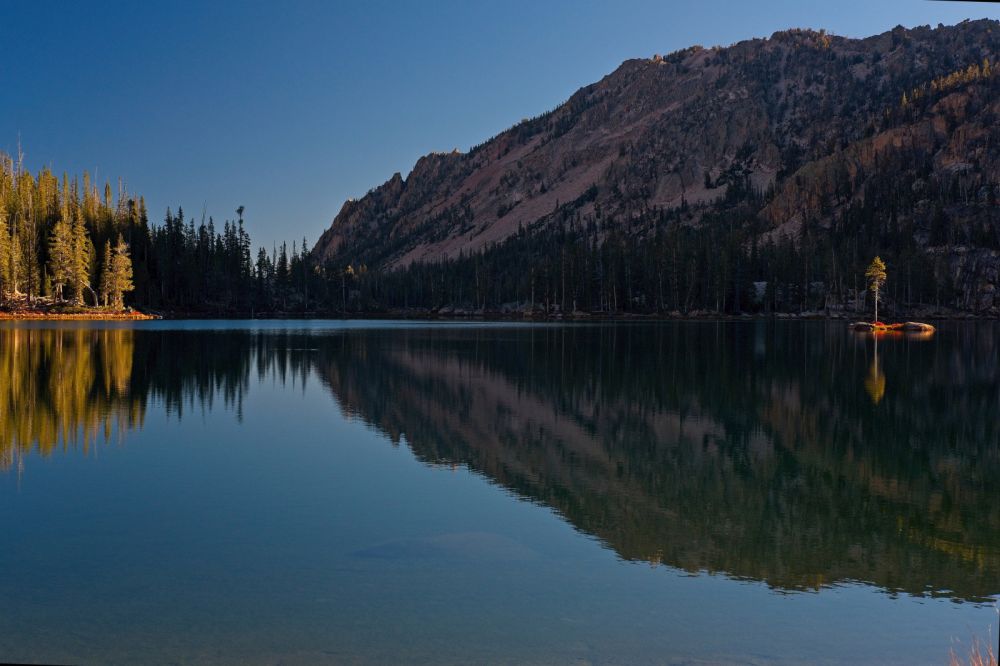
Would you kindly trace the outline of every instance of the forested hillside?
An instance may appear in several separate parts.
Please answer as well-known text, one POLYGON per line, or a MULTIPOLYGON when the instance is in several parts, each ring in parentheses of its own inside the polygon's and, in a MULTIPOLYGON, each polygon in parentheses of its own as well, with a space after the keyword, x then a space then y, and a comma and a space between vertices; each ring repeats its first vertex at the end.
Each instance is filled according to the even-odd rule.
POLYGON ((144 198, 127 191, 120 181, 116 190, 107 182, 102 191, 85 172, 82 179, 56 176, 46 167, 34 175, 22 167, 22 159, 0 154, 0 305, 7 308, 24 308, 43 303, 93 307, 99 305, 120 309, 125 305, 146 309, 185 312, 245 313, 309 307, 304 256, 305 241, 275 249, 269 254, 262 247, 253 260, 250 237, 244 228, 242 206, 236 210, 236 220, 226 221, 219 230, 212 219, 187 219, 180 208, 175 215, 168 210, 162 224, 150 224, 144 198))
POLYGON ((994 67, 1000 47, 1000 23, 984 20, 937 28, 896 29, 868 39, 849 39, 807 30, 793 30, 723 48, 694 47, 665 56, 628 61, 599 82, 583 88, 557 109, 522 123, 465 153, 433 154, 420 159, 405 180, 399 173, 361 199, 348 202, 312 251, 331 307, 362 310, 413 308, 481 310, 537 308, 553 312, 752 312, 850 309, 862 305, 864 266, 878 253, 888 262, 887 298, 890 310, 905 311, 936 306, 996 314, 1000 243, 997 199, 1000 182, 1000 80, 994 67))
POLYGON ((694 47, 668 55, 630 61, 549 113, 527 120, 465 153, 433 154, 420 159, 405 180, 399 173, 358 200, 349 201, 311 251, 305 240, 255 250, 244 227, 243 207, 221 225, 168 210, 161 222, 150 221, 143 199, 123 188, 41 171, 34 175, 8 155, 0 159, 0 294, 5 308, 41 302, 119 308, 123 305, 169 313, 529 313, 549 316, 573 313, 843 313, 866 310, 863 270, 876 254, 886 259, 889 277, 884 293, 888 314, 963 310, 994 316, 1000 313, 1000 75, 994 65, 1000 52, 1000 23, 983 20, 950 27, 902 29, 858 41, 801 29, 720 48, 694 47))

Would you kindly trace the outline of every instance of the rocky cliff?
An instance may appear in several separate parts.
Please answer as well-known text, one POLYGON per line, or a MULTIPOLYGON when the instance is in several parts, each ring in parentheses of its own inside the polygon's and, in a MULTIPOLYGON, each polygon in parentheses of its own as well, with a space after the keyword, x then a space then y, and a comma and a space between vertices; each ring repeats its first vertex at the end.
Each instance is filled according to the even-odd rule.
POLYGON ((641 237, 650 231, 650 212, 686 209, 685 223, 695 227, 707 214, 736 208, 762 241, 782 235, 797 237, 805 224, 840 235, 851 234, 850 210, 875 209, 887 228, 902 229, 922 248, 939 255, 940 278, 966 290, 967 307, 991 307, 1000 257, 996 206, 1000 145, 998 81, 991 66, 1000 50, 1000 24, 982 19, 948 27, 899 28, 867 39, 850 39, 808 30, 791 30, 721 48, 692 47, 669 55, 628 61, 597 83, 584 87, 553 111, 519 124, 467 152, 438 153, 422 157, 404 179, 399 173, 360 199, 347 202, 312 251, 317 261, 358 262, 390 269, 477 253, 516 234, 572 218, 641 237))

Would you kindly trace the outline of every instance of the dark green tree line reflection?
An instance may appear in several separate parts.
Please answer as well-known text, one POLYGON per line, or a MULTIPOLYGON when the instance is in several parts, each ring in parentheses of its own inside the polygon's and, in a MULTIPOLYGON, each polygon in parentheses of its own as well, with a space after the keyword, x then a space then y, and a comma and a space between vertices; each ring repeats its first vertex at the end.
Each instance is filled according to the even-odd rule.
POLYGON ((980 599, 1000 591, 1000 513, 992 498, 1000 492, 997 352, 992 331, 969 329, 933 343, 881 343, 880 368, 892 388, 875 405, 862 386, 873 360, 871 342, 846 335, 841 327, 683 325, 536 329, 517 331, 374 333, 343 338, 344 350, 320 356, 320 373, 346 411, 359 414, 396 439, 403 438, 426 463, 462 463, 527 498, 555 508, 580 530, 597 536, 624 558, 764 580, 784 589, 807 589, 846 580, 872 581, 888 589, 920 593, 949 591, 958 598, 980 599))
POLYGON ((68 433, 101 433, 113 422, 123 429, 141 426, 150 398, 181 417, 191 409, 222 405, 240 414, 244 395, 258 381, 304 384, 312 372, 328 387, 340 408, 410 447, 420 460, 432 465, 464 465, 523 498, 555 509, 580 531, 594 535, 623 558, 764 581, 783 590, 815 589, 845 581, 868 581, 888 590, 980 601, 1000 592, 1000 463, 1000 371, 995 328, 980 325, 945 329, 934 341, 880 340, 877 371, 884 383, 877 401, 867 387, 874 361, 872 340, 848 335, 839 325, 677 324, 656 325, 516 328, 343 330, 318 333, 287 331, 0 331, 4 459, 35 446, 43 455, 75 441, 68 433), (29 393, 41 408, 18 409, 29 393))

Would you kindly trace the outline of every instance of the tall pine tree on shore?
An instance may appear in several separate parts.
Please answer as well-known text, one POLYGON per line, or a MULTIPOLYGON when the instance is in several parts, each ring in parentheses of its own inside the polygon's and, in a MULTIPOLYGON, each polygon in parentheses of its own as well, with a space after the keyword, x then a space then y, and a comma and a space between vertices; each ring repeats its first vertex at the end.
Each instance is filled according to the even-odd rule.
POLYGON ((7 223, 6 208, 3 202, 0 200, 0 301, 2 301, 8 292, 12 290, 11 277, 11 240, 9 227, 7 223))
POLYGON ((119 234, 118 240, 114 248, 110 263, 106 269, 108 273, 107 284, 111 308, 119 310, 124 308, 124 294, 134 290, 133 277, 133 270, 128 247, 124 240, 123 236, 119 234))
POLYGON ((74 303, 83 305, 84 300, 84 291, 89 289, 92 293, 91 282, 91 268, 94 250, 82 216, 78 211, 71 232, 72 261, 71 276, 71 283, 74 303))
POLYGON ((53 297, 59 300, 64 300, 64 288, 66 284, 74 282, 74 247, 71 226, 67 223, 68 209, 64 206, 61 216, 55 223, 50 234, 48 247, 49 255, 49 276, 51 280, 53 289, 53 297))
POLYGON ((109 304, 109 300, 112 289, 112 277, 111 273, 112 265, 112 253, 110 240, 106 241, 103 255, 102 268, 98 285, 100 303, 107 307, 109 304))

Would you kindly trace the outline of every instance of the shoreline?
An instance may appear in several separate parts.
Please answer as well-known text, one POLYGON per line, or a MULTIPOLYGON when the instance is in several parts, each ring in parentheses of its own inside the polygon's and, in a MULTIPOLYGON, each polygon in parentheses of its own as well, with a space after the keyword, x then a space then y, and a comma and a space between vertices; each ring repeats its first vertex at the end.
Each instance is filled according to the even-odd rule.
MULTIPOLYGON (((709 311, 636 313, 620 312, 590 312, 578 311, 566 314, 509 310, 471 311, 437 311, 410 309, 379 312, 353 312, 325 311, 295 312, 155 312, 156 317, 166 320, 221 319, 267 320, 272 319, 304 320, 309 319, 344 320, 485 321, 538 322, 617 322, 640 321, 743 321, 788 320, 843 321, 848 322, 868 321, 872 313, 853 311, 806 311, 799 313, 780 312, 731 314, 709 311)), ((942 309, 924 310, 893 313, 892 319, 907 320, 999 320, 1000 313, 981 313, 942 309)))
MULTIPOLYGON (((165 320, 261 320, 385 320, 493 322, 572 322, 707 321, 839 321, 849 322, 866 321, 870 313, 808 311, 800 313, 758 313, 730 314, 706 311, 643 313, 574 312, 569 314, 519 311, 452 311, 402 310, 398 311, 345 313, 341 312, 211 312, 103 311, 53 312, 42 310, 0 310, 0 321, 142 321, 165 320)), ((941 310, 924 312, 899 313, 893 316, 902 320, 960 321, 965 320, 994 321, 1000 319, 997 314, 941 310)))
POLYGON ((163 319, 159 316, 136 312, 110 313, 55 313, 33 312, 6 312, 0 311, 0 321, 72 321, 77 320, 84 321, 88 320, 97 321, 146 321, 163 319))

